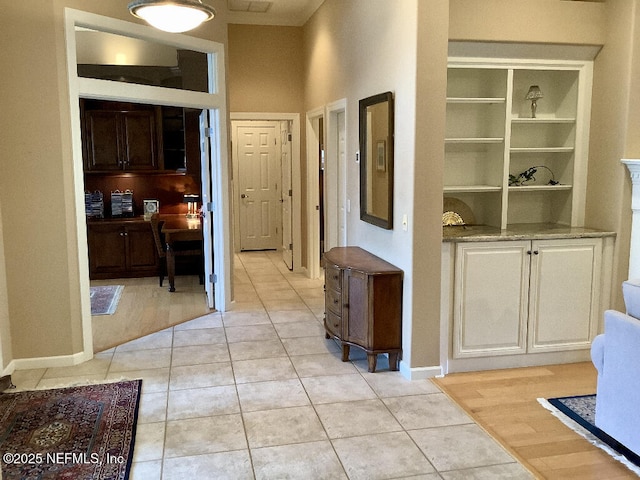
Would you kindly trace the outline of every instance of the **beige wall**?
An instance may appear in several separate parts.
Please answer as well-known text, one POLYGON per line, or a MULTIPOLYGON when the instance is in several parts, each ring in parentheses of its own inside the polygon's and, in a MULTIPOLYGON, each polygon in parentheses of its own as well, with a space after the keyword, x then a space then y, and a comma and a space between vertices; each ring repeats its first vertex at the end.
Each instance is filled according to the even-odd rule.
POLYGON ((612 293, 617 308, 622 308, 619 276, 625 276, 628 267, 629 242, 628 237, 630 230, 624 228, 625 206, 627 219, 630 223, 630 186, 626 186, 628 175, 620 161, 624 154, 626 140, 628 133, 627 122, 629 99, 629 87, 631 46, 633 19, 630 13, 633 0, 618 0, 615 6, 607 5, 607 19, 608 27, 605 47, 600 53, 594 66, 594 94, 592 98, 592 119, 590 133, 590 161, 587 190, 586 217, 587 224, 617 231, 616 248, 612 293))
POLYGON ((17 2, 3 6, 2 24, 3 38, 0 57, 10 72, 3 81, 3 112, 0 123, 3 132, 2 171, 0 182, 8 306, 14 358, 63 355, 81 350, 79 304, 72 304, 72 290, 79 289, 76 260, 68 254, 75 241, 70 235, 73 230, 69 226, 69 168, 70 152, 63 152, 63 129, 68 128, 61 124, 61 112, 66 111, 65 98, 60 96, 61 86, 58 68, 64 68, 64 60, 60 62, 56 46, 60 41, 56 27, 55 7, 50 2, 17 2))
POLYGON ((607 3, 606 36, 605 45, 595 63, 591 131, 589 176, 587 190, 586 219, 588 224, 612 230, 617 232, 612 285, 613 307, 620 310, 624 309, 620 285, 627 277, 628 272, 631 218, 631 181, 626 167, 620 163, 620 158, 640 158, 640 141, 637 134, 640 120, 640 98, 637 91, 640 86, 640 33, 638 29, 638 2, 634 0, 618 0, 607 3))
POLYGON ((228 25, 228 78, 229 106, 230 112, 258 112, 303 113, 303 87, 302 78, 303 70, 302 27, 255 26, 243 25, 228 25))
POLYGON ((447 17, 450 0, 439 0, 427 3, 418 1, 418 32, 416 105, 414 193, 413 199, 415 212, 413 219, 414 231, 413 255, 414 280, 411 349, 415 366, 440 365, 440 285, 442 226, 442 200, 446 103, 448 22, 441 20, 447 17))
POLYGON ((450 22, 449 35, 452 40, 499 41, 601 45, 605 37, 605 26, 604 21, 605 3, 575 2, 556 0, 450 0, 450 22))
MULTIPOLYGON (((422 90, 422 99, 433 106, 444 105, 445 92, 447 37, 447 2, 429 2, 430 13, 418 8, 419 1, 390 2, 383 0, 326 0, 305 27, 305 103, 307 111, 346 98, 347 162, 347 196, 351 204, 347 222, 348 244, 360 246, 404 270, 403 323, 403 365, 414 368, 430 366, 439 364, 437 344, 439 319, 439 253, 416 268, 413 252, 417 234, 426 251, 440 252, 441 223, 428 221, 441 216, 441 178, 438 174, 442 165, 444 130, 420 131, 422 136, 434 142, 416 143, 416 61, 419 51, 428 58, 441 81, 435 88, 422 90), (355 161, 358 144, 358 100, 386 91, 392 91, 395 97, 394 182, 394 230, 384 230, 359 220, 359 166, 355 161), (421 178, 419 188, 427 192, 437 191, 438 195, 425 194, 426 203, 414 204, 416 158, 429 159, 435 166, 436 175, 421 178), (416 277, 425 273, 422 269, 424 264, 433 269, 425 275, 429 290, 415 292, 416 277), (420 31, 426 40, 418 47, 418 18, 427 20, 428 28, 420 31), (400 227, 403 214, 408 216, 408 232, 400 227), (415 295, 422 295, 421 309, 414 309, 415 295), (414 214, 414 205, 418 207, 419 215, 414 214)), ((445 124, 443 116, 434 122, 445 124)), ((419 115, 423 119, 433 111, 419 115)))
MULTIPOLYGON (((0 60, 7 66, 0 95, 3 108, 0 124, 2 131, 0 166, 0 203, 2 207, 0 251, 4 251, 3 264, 0 269, 0 332, 3 342, 3 368, 7 366, 9 353, 12 359, 22 359, 73 355, 83 350, 83 339, 80 284, 88 272, 80 272, 78 257, 79 243, 87 240, 77 238, 69 107, 64 36, 64 7, 70 7, 138 23, 127 11, 128 0, 98 2, 87 0, 69 0, 14 2, 2 0, 0 60), (4 346, 7 339, 11 340, 10 349, 4 346), (6 284, 6 296, 1 292, 6 284)), ((193 35, 220 42, 226 42, 226 23, 221 15, 198 30, 193 35)), ((214 0, 220 12, 225 0, 214 0)))

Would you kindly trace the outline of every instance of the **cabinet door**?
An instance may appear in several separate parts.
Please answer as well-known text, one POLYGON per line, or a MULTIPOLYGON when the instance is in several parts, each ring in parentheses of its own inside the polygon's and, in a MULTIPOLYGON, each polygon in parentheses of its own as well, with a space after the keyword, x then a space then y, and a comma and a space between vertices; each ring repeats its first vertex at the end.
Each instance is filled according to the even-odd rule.
POLYGON ((105 171, 122 169, 120 154, 120 146, 118 130, 118 113, 111 111, 96 110, 96 111, 85 111, 85 137, 86 149, 85 168, 88 170, 101 170, 105 171))
POLYGON ((126 253, 124 231, 121 225, 100 224, 100 225, 88 225, 88 246, 89 252, 90 274, 90 278, 100 278, 101 275, 108 274, 123 274, 127 270, 126 259, 126 253))
POLYGON ((597 331, 598 319, 598 286, 600 282, 600 269, 602 250, 601 239, 565 239, 561 240, 535 241, 531 245, 533 250, 530 295, 529 332, 529 352, 555 351, 588 348, 597 331))
POLYGON ((138 111, 130 111, 122 113, 122 135, 124 168, 127 170, 149 170, 158 168, 156 120, 156 115, 154 111, 150 110, 142 110, 138 111))
POLYGON ((524 353, 526 349, 526 337, 529 278, 529 256, 527 252, 530 246, 529 241, 505 241, 501 242, 484 242, 460 243, 457 247, 455 269, 453 350, 455 358, 502 355, 524 353))
POLYGON ((369 290, 368 286, 369 276, 361 272, 348 269, 345 272, 343 286, 343 340, 369 348, 368 333, 370 331, 369 324, 369 290))
POLYGON ((150 228, 150 224, 145 223, 141 224, 127 225, 126 229, 127 249, 127 267, 131 273, 144 273, 157 271, 158 263, 155 242, 150 228))

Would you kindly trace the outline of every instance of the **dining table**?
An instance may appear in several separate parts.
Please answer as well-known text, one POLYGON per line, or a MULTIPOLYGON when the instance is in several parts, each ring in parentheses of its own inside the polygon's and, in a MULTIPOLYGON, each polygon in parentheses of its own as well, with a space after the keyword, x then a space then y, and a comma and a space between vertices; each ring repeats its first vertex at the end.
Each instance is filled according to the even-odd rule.
MULTIPOLYGON (((189 218, 183 214, 161 214, 158 219, 163 222, 161 233, 163 234, 166 246, 166 251, 167 273, 169 281, 169 292, 175 292, 175 248, 176 244, 184 242, 203 241, 202 225, 201 218, 189 218)), ((202 245, 199 249, 202 250, 202 245)))

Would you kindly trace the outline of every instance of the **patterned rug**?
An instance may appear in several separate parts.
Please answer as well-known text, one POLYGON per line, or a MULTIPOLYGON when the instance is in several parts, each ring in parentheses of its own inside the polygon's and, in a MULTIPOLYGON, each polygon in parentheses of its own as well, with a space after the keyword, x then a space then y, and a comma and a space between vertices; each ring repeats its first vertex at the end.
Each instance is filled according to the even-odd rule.
POLYGON ((91 315, 110 315, 114 313, 116 309, 124 287, 123 285, 115 285, 113 286, 100 286, 90 287, 91 309, 91 315))
POLYGON ((550 411, 568 426, 588 440, 594 445, 605 451, 614 458, 624 464, 636 474, 640 474, 640 457, 600 429, 595 426, 595 416, 596 394, 554 398, 548 400, 538 399, 539 403, 550 411))
POLYGON ((111 480, 128 480, 131 465, 142 380, 133 380, 114 383, 0 394, 0 444, 2 475, 3 480, 26 479, 111 480))

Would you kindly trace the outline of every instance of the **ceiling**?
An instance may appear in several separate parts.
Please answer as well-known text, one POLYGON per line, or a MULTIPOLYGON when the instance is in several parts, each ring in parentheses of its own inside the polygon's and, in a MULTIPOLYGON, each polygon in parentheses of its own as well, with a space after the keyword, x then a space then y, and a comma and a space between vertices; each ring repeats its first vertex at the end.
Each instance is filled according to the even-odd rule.
POLYGON ((226 0, 227 16, 228 23, 244 24, 267 25, 302 26, 325 0, 226 0))

